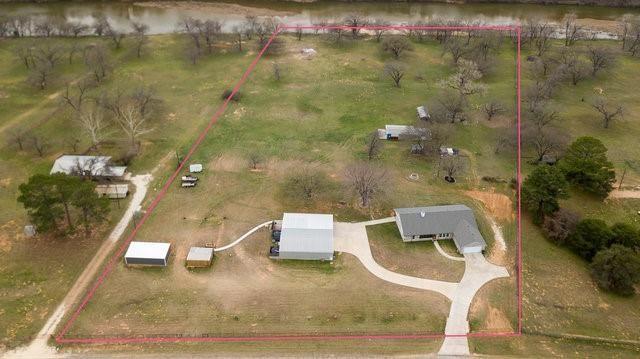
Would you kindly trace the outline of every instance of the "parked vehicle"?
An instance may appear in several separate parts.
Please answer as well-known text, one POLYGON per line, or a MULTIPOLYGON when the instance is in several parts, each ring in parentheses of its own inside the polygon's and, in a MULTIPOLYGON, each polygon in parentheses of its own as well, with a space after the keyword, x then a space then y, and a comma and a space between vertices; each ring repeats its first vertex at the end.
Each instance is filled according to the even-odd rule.
POLYGON ((194 187, 196 186, 196 182, 182 182, 181 187, 186 188, 190 187, 194 187))
POLYGON ((182 176, 182 181, 185 182, 197 182, 198 180, 198 178, 194 176, 186 175, 187 176, 182 176))

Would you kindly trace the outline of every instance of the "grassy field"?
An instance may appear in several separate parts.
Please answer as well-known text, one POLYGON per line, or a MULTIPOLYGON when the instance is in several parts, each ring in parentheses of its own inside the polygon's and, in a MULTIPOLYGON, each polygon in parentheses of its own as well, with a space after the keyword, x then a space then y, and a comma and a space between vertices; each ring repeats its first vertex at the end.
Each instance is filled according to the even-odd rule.
MULTIPOLYGON (((241 101, 231 104, 192 159, 205 165, 199 186, 189 191, 174 186, 138 235, 139 240, 169 241, 175 246, 170 266, 162 270, 133 270, 120 264, 91 301, 70 335, 121 335, 147 333, 222 334, 442 331, 449 305, 443 297, 386 284, 369 275, 354 257, 342 254, 331 264, 302 264, 267 260, 268 238, 260 232, 230 252, 219 255, 211 270, 189 272, 182 265, 189 245, 209 243, 224 245, 260 222, 279 217, 284 210, 334 213, 338 221, 352 221, 387 216, 393 207, 461 202, 476 208, 481 231, 489 243, 489 258, 497 258, 492 232, 482 213, 484 206, 463 192, 467 190, 494 191, 515 198, 509 186, 481 182, 481 176, 514 177, 515 153, 493 153, 499 131, 513 121, 515 70, 513 50, 504 45, 497 61, 499 70, 482 80, 488 85, 487 94, 471 99, 474 110, 487 99, 499 98, 509 109, 506 116, 488 125, 476 109, 468 123, 457 125, 451 144, 464 150, 472 166, 454 186, 435 178, 435 164, 409 155, 406 142, 386 142, 378 163, 390 170, 390 191, 367 212, 357 208, 351 195, 340 188, 346 165, 364 157, 365 136, 386 124, 412 124, 416 106, 426 102, 439 91, 437 82, 452 72, 451 61, 436 43, 420 43, 401 60, 410 68, 401 88, 396 90, 380 71, 388 58, 372 40, 336 46, 309 35, 300 43, 285 35, 288 51, 281 56, 264 58, 243 88, 241 101), (330 187, 314 201, 300 201, 285 195, 284 181, 289 173, 305 166, 326 173, 330 187), (258 171, 249 171, 247 157, 257 151, 265 159, 258 171), (311 61, 297 55, 300 47, 314 47, 319 54, 311 61), (283 71, 280 82, 273 79, 272 65, 276 61, 283 71), (406 180, 410 173, 419 173, 419 181, 406 180)), ((5 254, 13 259, 5 273, 27 267, 28 263, 45 263, 33 248, 41 246, 52 263, 65 263, 61 283, 43 265, 28 273, 33 279, 16 301, 29 300, 40 314, 26 310, 8 318, 12 303, 0 301, 0 323, 8 319, 22 332, 4 342, 18 345, 36 332, 90 256, 71 258, 63 251, 53 252, 48 241, 14 240, 26 217, 15 201, 17 185, 33 173, 46 172, 55 156, 68 151, 69 119, 51 97, 63 84, 62 79, 42 94, 24 85, 25 70, 12 59, 11 48, 17 44, 13 39, 0 48, 2 92, 0 125, 5 135, 14 126, 31 126, 56 140, 45 158, 6 146, 0 151, 0 175, 5 191, 0 192, 1 222, 13 227, 7 240, 14 244, 5 254)), ((220 94, 238 79, 256 52, 221 52, 192 67, 181 55, 182 40, 175 36, 153 36, 144 59, 135 59, 125 49, 112 55, 119 62, 105 89, 131 80, 150 85, 165 102, 167 117, 157 119, 154 131, 144 137, 143 151, 130 168, 135 172, 147 172, 164 158, 150 192, 152 197, 175 167, 174 152, 184 152, 221 102, 220 94)), ((591 283, 585 262, 548 242, 526 217, 524 221, 524 328, 530 332, 581 334, 638 340, 638 299, 603 294, 591 283)), ((563 85, 555 101, 562 114, 562 124, 574 137, 588 133, 604 140, 617 167, 640 153, 634 141, 640 134, 635 115, 640 105, 630 73, 640 73, 639 60, 624 57, 613 71, 575 86, 563 85), (597 116, 582 100, 598 87, 627 106, 627 116, 608 130, 600 128, 597 116)), ((473 332, 516 328, 513 280, 485 286, 472 306, 470 321, 473 332)), ((472 349, 481 354, 558 353, 572 354, 573 343, 534 336, 524 338, 495 341, 472 340, 472 349)), ((602 202, 578 193, 564 204, 590 216, 637 222, 638 201, 625 200, 602 202)), ((372 235, 374 256, 383 252, 405 254, 416 261, 434 257, 433 247, 408 249, 385 239, 391 229, 372 235)), ((514 220, 500 220, 507 246, 504 263, 513 275, 515 228, 514 220)), ((418 343, 398 342, 376 353, 406 353, 402 343, 417 351, 435 351, 437 340, 418 343)), ((427 275, 435 262, 419 267, 391 261, 383 265, 427 275)), ((84 70, 79 63, 64 67, 64 77, 81 76, 84 70)), ((604 352, 608 348, 576 343, 578 351, 604 352)), ((337 343, 317 345, 331 352, 349 345, 337 343)), ((5 292, 18 286, 19 280, 6 280, 5 292)), ((115 156, 122 154, 120 146, 102 149, 115 156)), ((638 174, 630 172, 626 183, 638 183, 638 174)), ((532 81, 525 62, 524 83, 532 81)), ((313 348, 316 344, 304 343, 299 348, 313 348)), ((114 130, 113 142, 122 141, 114 130)), ((440 275, 457 276, 455 270, 440 275)))

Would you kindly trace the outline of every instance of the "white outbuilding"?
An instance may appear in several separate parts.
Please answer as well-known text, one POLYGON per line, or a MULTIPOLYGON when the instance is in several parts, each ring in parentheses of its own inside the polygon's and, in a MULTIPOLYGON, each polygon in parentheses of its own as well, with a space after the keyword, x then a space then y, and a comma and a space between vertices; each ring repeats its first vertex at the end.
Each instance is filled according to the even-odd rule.
POLYGON ((189 172, 194 173, 199 173, 203 171, 203 165, 201 164, 190 164, 189 168, 189 172))
POLYGON ((282 259, 323 260, 332 260, 334 252, 333 231, 333 215, 327 214, 291 213, 284 213, 282 223, 279 245, 279 253, 277 258, 282 259))
POLYGON ((130 243, 127 251, 124 256, 125 264, 130 265, 157 266, 167 266, 171 243, 153 242, 138 242, 134 241, 130 243))

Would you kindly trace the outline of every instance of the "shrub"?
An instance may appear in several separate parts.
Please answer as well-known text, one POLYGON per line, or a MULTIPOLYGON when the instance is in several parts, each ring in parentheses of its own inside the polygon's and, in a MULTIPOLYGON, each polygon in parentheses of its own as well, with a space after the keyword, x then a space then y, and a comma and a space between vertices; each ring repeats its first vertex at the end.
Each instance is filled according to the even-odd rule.
MULTIPOLYGON (((232 89, 226 89, 222 94, 221 99, 225 100, 231 96, 233 91, 232 89)), ((231 100, 237 102, 241 100, 242 94, 240 91, 237 91, 233 96, 231 99, 231 100)))
POLYGON ((614 234, 604 221, 597 219, 586 219, 579 222, 576 227, 574 233, 567 238, 567 243, 573 251, 589 261, 593 258, 596 253, 607 246, 614 234))
POLYGON ((544 217, 553 213, 559 209, 558 199, 568 198, 568 184, 561 171, 556 166, 539 166, 523 181, 522 188, 522 203, 534 216, 534 223, 541 224, 544 217))
POLYGON ((609 244, 609 246, 616 244, 618 244, 635 251, 640 253, 640 232, 634 227, 626 223, 615 223, 611 228, 613 236, 609 244))
POLYGON ((580 137, 573 142, 567 150, 565 155, 560 162, 560 165, 566 175, 567 180, 585 190, 599 195, 606 196, 612 189, 612 185, 615 180, 615 172, 612 164, 607 157, 607 149, 598 139, 591 137, 580 137))
POLYGON ((591 273, 593 278, 599 287, 621 295, 633 295, 635 291, 634 285, 640 282, 640 258, 633 250, 617 244, 614 244, 611 248, 600 251, 595 256, 591 265, 591 273))
POLYGON ((558 245, 564 245, 566 242, 568 237, 572 235, 575 230, 577 225, 580 221, 580 215, 577 213, 567 209, 560 209, 552 215, 547 217, 544 219, 543 228, 547 238, 558 245))

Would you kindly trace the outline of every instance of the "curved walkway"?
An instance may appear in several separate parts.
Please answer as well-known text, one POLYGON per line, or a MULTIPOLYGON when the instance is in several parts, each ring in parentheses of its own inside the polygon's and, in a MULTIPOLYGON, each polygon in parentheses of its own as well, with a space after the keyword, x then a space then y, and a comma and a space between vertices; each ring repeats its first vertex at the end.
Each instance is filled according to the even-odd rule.
POLYGON ((248 237, 255 232, 262 228, 269 227, 270 225, 273 221, 269 221, 265 222, 253 228, 242 236, 237 239, 233 242, 224 246, 218 248, 214 248, 214 252, 217 252, 225 250, 230 248, 236 245, 248 237))
POLYGON ((433 243, 439 253, 446 258, 451 260, 458 261, 465 261, 465 258, 463 257, 458 257, 450 255, 443 250, 439 244, 440 243, 436 240, 434 240, 433 243))

